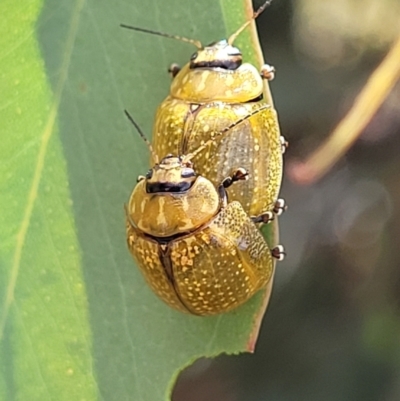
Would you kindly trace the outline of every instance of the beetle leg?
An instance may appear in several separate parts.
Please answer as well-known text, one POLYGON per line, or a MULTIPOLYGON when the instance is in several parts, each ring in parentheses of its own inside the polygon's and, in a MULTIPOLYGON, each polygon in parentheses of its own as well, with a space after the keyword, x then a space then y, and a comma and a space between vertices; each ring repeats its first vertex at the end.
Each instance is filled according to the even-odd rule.
POLYGON ((283 155, 286 151, 286 150, 289 146, 289 142, 285 140, 284 136, 280 136, 281 150, 283 155))
POLYGON ((235 182, 241 180, 246 180, 248 179, 248 175, 247 171, 243 168, 238 168, 237 170, 232 173, 232 175, 224 179, 221 184, 224 188, 228 188, 230 186, 235 182))
POLYGON ((168 68, 168 73, 170 73, 173 79, 179 72, 180 72, 181 68, 178 64, 174 63, 168 68))
POLYGON ((278 261, 282 261, 284 258, 286 254, 282 245, 279 245, 277 246, 271 250, 271 252, 272 256, 278 260, 278 261))
POLYGON ((274 205, 273 212, 268 211, 268 212, 263 213, 258 216, 252 216, 251 218, 254 223, 262 223, 267 224, 274 220, 274 215, 280 216, 283 212, 287 210, 287 206, 284 199, 280 198, 278 198, 274 205))
POLYGON ((280 198, 275 202, 273 210, 275 214, 279 216, 284 212, 287 210, 287 206, 285 200, 281 198, 280 198))
POLYGON ((251 217, 251 220, 255 223, 262 223, 267 224, 274 220, 274 214, 271 212, 266 212, 259 215, 260 216, 255 216, 251 217))
POLYGON ((273 80, 275 76, 275 69, 273 66, 266 64, 265 64, 261 67, 260 72, 260 74, 263 79, 265 79, 269 81, 273 80))
POLYGON ((235 182, 241 180, 246 180, 248 179, 248 175, 247 171, 243 168, 239 168, 233 172, 230 176, 224 179, 221 183, 218 188, 218 192, 221 200, 221 205, 222 207, 226 207, 228 200, 226 189, 230 186, 235 182))

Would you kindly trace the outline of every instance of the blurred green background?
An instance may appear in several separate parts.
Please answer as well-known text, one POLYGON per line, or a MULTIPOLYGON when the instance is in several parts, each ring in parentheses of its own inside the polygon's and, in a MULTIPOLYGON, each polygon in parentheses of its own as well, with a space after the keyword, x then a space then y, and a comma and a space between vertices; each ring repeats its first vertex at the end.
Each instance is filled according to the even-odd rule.
MULTIPOLYGON (((298 185, 286 175, 281 193, 290 207, 280 220, 281 240, 288 253, 286 260, 278 265, 274 290, 254 355, 223 356, 211 361, 202 359, 182 374, 173 393, 173 401, 259 401, 263 400, 284 401, 346 401, 396 401, 400 399, 400 217, 399 213, 400 193, 400 88, 398 84, 357 142, 341 161, 321 181, 309 186, 298 185)), ((283 133, 291 144, 286 156, 286 166, 296 160, 303 160, 326 139, 334 127, 347 112, 371 73, 381 61, 400 31, 400 2, 393 0, 376 1, 372 0, 277 0, 259 17, 257 24, 266 62, 276 66, 277 74, 271 86, 283 133)))

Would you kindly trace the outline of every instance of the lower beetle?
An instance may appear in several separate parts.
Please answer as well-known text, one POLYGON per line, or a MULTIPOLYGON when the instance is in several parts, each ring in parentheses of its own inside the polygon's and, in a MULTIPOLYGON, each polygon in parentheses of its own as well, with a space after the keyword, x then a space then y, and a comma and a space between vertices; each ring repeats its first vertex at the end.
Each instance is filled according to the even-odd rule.
MULTIPOLYGON (((226 189, 235 182, 247 179, 247 171, 239 168, 221 182, 217 187, 205 177, 196 174, 191 159, 207 146, 205 144, 192 153, 184 156, 167 155, 144 176, 140 177, 126 207, 127 223, 127 241, 129 249, 149 285, 158 296, 173 308, 196 315, 211 315, 227 312, 243 304, 268 283, 273 273, 274 263, 273 258, 282 259, 284 254, 282 246, 270 249, 255 223, 263 220, 263 216, 249 218, 238 201, 228 202, 226 189)), ((136 127, 136 123, 127 115, 136 127)))

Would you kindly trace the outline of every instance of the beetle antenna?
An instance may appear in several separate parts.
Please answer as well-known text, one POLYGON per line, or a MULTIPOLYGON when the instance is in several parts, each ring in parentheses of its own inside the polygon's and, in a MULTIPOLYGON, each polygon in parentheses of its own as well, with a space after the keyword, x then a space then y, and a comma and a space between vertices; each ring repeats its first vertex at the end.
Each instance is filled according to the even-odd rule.
POLYGON ((220 131, 215 133, 215 135, 200 146, 195 151, 184 156, 183 158, 185 162, 189 161, 195 157, 199 153, 211 143, 216 140, 216 138, 221 136, 232 130, 233 128, 257 114, 271 107, 269 104, 263 104, 258 108, 240 119, 229 125, 220 131))
POLYGON ((178 40, 188 43, 189 43, 195 46, 200 50, 203 49, 203 45, 200 41, 175 35, 173 35, 156 31, 151 30, 137 27, 124 24, 120 24, 120 26, 124 28, 155 35, 178 40))
POLYGON ((247 21, 235 32, 229 37, 228 42, 229 45, 232 45, 236 39, 245 28, 254 20, 271 4, 273 0, 267 0, 263 5, 259 7, 257 11, 254 12, 252 17, 247 21))
POLYGON ((151 144, 142 131, 139 126, 134 120, 127 110, 124 110, 124 112, 127 117, 134 126, 141 137, 147 145, 151 153, 156 164, 160 163, 159 162, 159 159, 153 148, 151 144))

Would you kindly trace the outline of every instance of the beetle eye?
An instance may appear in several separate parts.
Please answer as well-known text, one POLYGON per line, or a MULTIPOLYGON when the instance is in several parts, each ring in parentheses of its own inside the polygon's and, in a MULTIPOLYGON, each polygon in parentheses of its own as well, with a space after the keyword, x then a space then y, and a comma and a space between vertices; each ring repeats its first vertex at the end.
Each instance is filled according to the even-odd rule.
POLYGON ((195 60, 198 56, 198 54, 196 51, 190 58, 191 61, 195 60))
POLYGON ((151 179, 153 175, 153 171, 151 168, 147 173, 145 177, 147 178, 145 179, 151 179))
POLYGON ((181 176, 182 178, 186 178, 195 177, 195 171, 193 169, 189 168, 184 168, 183 170, 182 168, 181 176))

